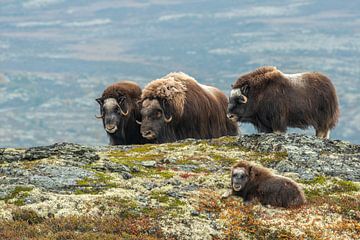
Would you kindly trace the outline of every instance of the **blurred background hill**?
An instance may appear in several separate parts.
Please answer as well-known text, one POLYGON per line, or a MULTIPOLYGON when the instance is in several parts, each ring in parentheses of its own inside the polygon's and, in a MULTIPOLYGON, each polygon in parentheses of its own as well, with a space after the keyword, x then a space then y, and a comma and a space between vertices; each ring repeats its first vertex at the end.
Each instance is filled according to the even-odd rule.
MULTIPOLYGON (((341 107, 341 119, 330 137, 360 143, 360 4, 356 1, 297 1, 224 1, 208 0, 204 1, 156 0, 128 1, 102 0, 85 1, 47 0, 0 0, 0 147, 13 147, 43 145, 61 141, 69 141, 84 144, 107 144, 108 140, 100 122, 93 116, 99 111, 95 99, 107 85, 118 80, 126 79, 138 82, 141 86, 172 71, 184 71, 202 83, 213 85, 228 93, 232 82, 241 74, 263 65, 273 65, 287 73, 307 71, 320 71, 330 77, 336 87, 341 107)), ((255 130, 249 125, 241 125, 242 133, 251 133, 255 130)), ((314 134, 313 129, 308 129, 305 133, 314 134)))

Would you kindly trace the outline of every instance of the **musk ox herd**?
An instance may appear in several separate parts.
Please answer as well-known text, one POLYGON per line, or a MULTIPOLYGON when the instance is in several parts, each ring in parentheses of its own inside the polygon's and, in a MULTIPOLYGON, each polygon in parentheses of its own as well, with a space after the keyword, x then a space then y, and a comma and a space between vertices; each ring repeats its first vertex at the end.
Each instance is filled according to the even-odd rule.
MULTIPOLYGON (((100 98, 96 99, 100 106, 100 115, 95 116, 102 120, 103 126, 110 140, 110 145, 121 145, 172 142, 188 138, 205 139, 239 135, 238 123, 251 123, 259 132, 268 133, 285 133, 288 127, 304 129, 310 127, 314 127, 317 137, 324 138, 329 138, 330 130, 335 127, 339 117, 339 105, 335 89, 329 78, 320 73, 314 72, 308 72, 292 74, 285 74, 272 65, 258 68, 251 72, 240 76, 231 86, 229 98, 217 88, 201 84, 191 76, 181 72, 174 72, 150 82, 142 89, 136 83, 129 81, 121 81, 108 86, 103 92, 100 98)), ((290 207, 299 206, 305 203, 305 198, 301 189, 296 183, 289 179, 271 174, 268 170, 251 164, 245 161, 241 161, 231 169, 231 192, 227 195, 236 195, 241 197, 247 202, 257 198, 262 204, 283 207, 290 207)))

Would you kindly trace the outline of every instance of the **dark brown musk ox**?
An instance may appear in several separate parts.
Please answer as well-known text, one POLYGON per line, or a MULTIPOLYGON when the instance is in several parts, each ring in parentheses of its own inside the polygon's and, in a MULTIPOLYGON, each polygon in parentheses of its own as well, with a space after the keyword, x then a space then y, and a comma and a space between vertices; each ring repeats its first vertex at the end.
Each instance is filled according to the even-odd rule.
POLYGON ((141 95, 141 88, 136 83, 129 81, 120 81, 109 86, 105 89, 101 97, 96 99, 100 106, 100 116, 95 116, 102 120, 104 128, 110 140, 110 145, 118 145, 141 144, 146 142, 146 139, 142 138, 140 131, 140 126, 135 122, 141 120, 140 107, 139 102, 141 95))
POLYGON ((288 178, 281 176, 272 174, 269 169, 256 165, 246 161, 240 161, 234 165, 231 171, 231 190, 223 195, 223 198, 233 195, 242 197, 245 203, 257 201, 264 205, 272 205, 270 206, 289 208, 294 207, 298 207, 306 203, 304 193, 300 186, 294 181, 288 178))
POLYGON ((316 72, 309 72, 293 74, 285 74, 273 67, 268 66, 266 67, 261 67, 250 73, 240 76, 232 86, 232 90, 230 95, 228 109, 228 117, 235 121, 252 123, 258 131, 267 133, 274 132, 286 132, 287 127, 291 127, 304 129, 310 126, 314 127, 316 131, 316 136, 323 138, 329 138, 330 130, 336 125, 339 115, 339 110, 338 101, 335 89, 330 80, 325 76, 316 72))
POLYGON ((213 87, 200 84, 193 78, 182 72, 174 72, 151 82, 143 89, 141 99, 142 106, 141 113, 142 117, 141 128, 141 132, 143 137, 153 142, 159 143, 170 142, 187 138, 204 139, 216 138, 228 135, 234 136, 238 134, 238 128, 237 124, 228 119, 226 115, 226 110, 228 102, 227 97, 219 90, 213 87))

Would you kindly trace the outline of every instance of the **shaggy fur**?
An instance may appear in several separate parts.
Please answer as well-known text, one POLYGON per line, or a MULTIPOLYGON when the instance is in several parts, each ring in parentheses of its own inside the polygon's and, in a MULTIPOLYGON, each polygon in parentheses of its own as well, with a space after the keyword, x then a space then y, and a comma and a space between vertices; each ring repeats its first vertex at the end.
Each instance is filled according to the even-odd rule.
POLYGON ((226 118, 226 108, 228 103, 227 98, 223 93, 216 88, 199 84, 195 79, 181 72, 175 72, 167 75, 160 79, 155 80, 150 83, 143 89, 141 98, 143 103, 142 108, 142 116, 143 120, 141 132, 152 129, 155 121, 147 121, 144 115, 153 106, 160 105, 162 111, 167 118, 172 117, 171 123, 163 123, 159 132, 156 137, 156 142, 170 142, 182 139, 189 138, 203 139, 204 138, 215 138, 227 135, 238 135, 238 129, 237 124, 226 118))
POLYGON ((305 197, 303 191, 297 184, 297 183, 290 179, 285 177, 272 174, 268 169, 254 165, 246 161, 241 161, 232 167, 231 176, 232 194, 243 198, 245 202, 248 202, 257 199, 261 204, 287 208, 300 206, 306 203, 305 197), (240 169, 243 171, 245 179, 244 184, 240 190, 234 190, 233 184, 234 178, 233 174, 236 169, 240 169))
POLYGON ((114 133, 106 132, 110 140, 110 145, 118 145, 139 144, 147 142, 140 134, 140 126, 136 122, 136 120, 141 121, 140 108, 137 102, 140 100, 141 94, 141 89, 136 83, 129 81, 120 81, 122 82, 115 83, 107 87, 104 91, 101 97, 97 99, 97 100, 100 105, 100 111, 101 115, 105 115, 102 117, 104 129, 106 129, 106 124, 116 124, 118 130, 114 133), (120 105, 122 110, 126 112, 127 111, 129 112, 127 116, 123 116, 119 111, 119 109, 115 109, 108 113, 104 113, 104 103, 107 99, 115 99, 118 104, 120 105))
POLYGON ((274 67, 260 67, 254 71, 240 77, 232 86, 233 90, 238 90, 237 96, 230 96, 228 111, 230 117, 234 117, 238 122, 250 122, 257 128, 259 132, 286 132, 287 127, 294 127, 304 129, 310 126, 314 127, 316 131, 316 136, 325 138, 328 137, 330 129, 334 128, 339 118, 339 107, 335 89, 331 82, 326 76, 315 72, 311 73, 285 74, 281 72, 274 67), (244 104, 244 96, 248 102, 244 104))

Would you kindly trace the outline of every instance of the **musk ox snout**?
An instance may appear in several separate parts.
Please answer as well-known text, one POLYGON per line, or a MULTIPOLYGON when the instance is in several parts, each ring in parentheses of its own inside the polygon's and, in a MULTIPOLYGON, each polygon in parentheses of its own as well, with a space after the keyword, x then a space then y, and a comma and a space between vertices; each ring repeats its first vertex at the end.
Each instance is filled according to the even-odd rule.
POLYGON ((117 130, 117 126, 114 124, 106 124, 105 127, 106 132, 111 133, 115 133, 117 130))
POLYGON ((246 183, 248 179, 246 173, 244 169, 240 168, 236 169, 235 168, 232 174, 232 186, 235 191, 240 191, 242 188, 246 183))
POLYGON ((156 139, 156 133, 155 135, 154 131, 150 130, 146 130, 146 131, 141 132, 143 137, 149 140, 153 140, 156 139))
POLYGON ((227 113, 227 118, 231 120, 231 121, 235 121, 236 122, 238 118, 236 115, 237 114, 227 113))

